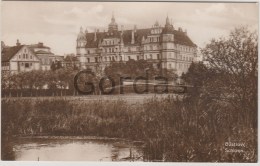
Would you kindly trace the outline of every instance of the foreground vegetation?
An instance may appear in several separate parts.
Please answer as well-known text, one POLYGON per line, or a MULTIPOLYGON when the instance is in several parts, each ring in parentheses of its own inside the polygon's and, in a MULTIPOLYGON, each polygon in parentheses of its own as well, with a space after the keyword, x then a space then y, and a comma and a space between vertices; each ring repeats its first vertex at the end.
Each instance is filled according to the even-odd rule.
POLYGON ((256 129, 246 127, 243 121, 236 110, 226 103, 217 103, 206 105, 203 103, 196 105, 188 100, 180 101, 170 96, 164 99, 154 98, 150 99, 142 104, 131 105, 122 100, 112 101, 104 101, 104 100, 88 102, 80 101, 76 102, 63 99, 51 99, 30 101, 22 99, 10 100, 6 99, 2 99, 2 159, 12 159, 11 146, 12 140, 20 136, 52 135, 65 136, 73 135, 74 136, 101 136, 121 138, 144 141, 146 145, 144 151, 146 160, 173 161, 202 161, 221 162, 225 161, 246 162, 252 162, 256 161, 257 144, 256 129), (244 142, 246 146, 243 153, 225 153, 225 142, 229 141, 234 142, 244 142))

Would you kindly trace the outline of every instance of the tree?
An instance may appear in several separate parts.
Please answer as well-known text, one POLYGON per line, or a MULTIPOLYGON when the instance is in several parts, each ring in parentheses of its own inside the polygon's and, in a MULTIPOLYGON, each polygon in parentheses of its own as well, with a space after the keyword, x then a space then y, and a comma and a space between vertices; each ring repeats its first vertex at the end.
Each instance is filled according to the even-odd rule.
POLYGON ((214 39, 201 51, 207 62, 208 69, 209 69, 215 72, 214 78, 209 81, 204 83, 204 86, 207 87, 207 92, 214 96, 216 100, 224 101, 230 103, 238 110, 242 110, 241 115, 246 119, 245 121, 248 125, 252 124, 256 125, 257 123, 256 115, 257 111, 257 85, 258 45, 258 36, 255 32, 251 32, 245 27, 237 28, 231 32, 228 38, 221 38, 217 40, 214 39), (213 95, 218 94, 220 95, 213 95))

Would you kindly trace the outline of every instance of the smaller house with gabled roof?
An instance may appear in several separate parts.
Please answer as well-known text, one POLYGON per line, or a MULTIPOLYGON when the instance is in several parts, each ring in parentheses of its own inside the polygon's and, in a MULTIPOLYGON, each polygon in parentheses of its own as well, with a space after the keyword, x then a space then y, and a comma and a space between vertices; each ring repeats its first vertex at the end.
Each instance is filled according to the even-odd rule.
POLYGON ((21 45, 19 42, 19 40, 17 40, 16 46, 12 46, 8 47, 3 46, 3 48, 1 48, 1 56, 2 72, 8 72, 12 73, 23 72, 34 70, 39 70, 40 68, 40 60, 34 53, 27 45, 21 45))

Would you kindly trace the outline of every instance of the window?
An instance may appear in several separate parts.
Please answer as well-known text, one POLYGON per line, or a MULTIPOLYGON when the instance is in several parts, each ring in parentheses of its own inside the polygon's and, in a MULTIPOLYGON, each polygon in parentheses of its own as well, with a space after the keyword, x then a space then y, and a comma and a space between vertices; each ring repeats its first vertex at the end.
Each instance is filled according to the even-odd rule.
POLYGON ((90 54, 90 50, 87 50, 87 53, 90 54))
POLYGON ((30 63, 30 66, 32 66, 32 63, 30 63))
POLYGON ((97 63, 98 62, 98 58, 96 56, 95 58, 95 62, 97 63))
POLYGON ((29 63, 25 63, 25 68, 29 68, 29 63))
POLYGON ((30 55, 30 59, 32 59, 32 55, 30 55))
POLYGON ((152 59, 152 54, 150 54, 150 59, 152 59))
POLYGON ((132 59, 130 58, 132 57, 128 56, 128 60, 132 59))
POLYGON ((160 59, 160 55, 158 53, 157 55, 157 59, 160 59))
POLYGON ((139 60, 139 56, 137 56, 137 60, 139 60))
POLYGON ((173 68, 172 67, 170 63, 169 65, 169 69, 173 68))
POLYGON ((151 44, 150 46, 150 50, 153 50, 153 46, 151 44))
POLYGON ((28 59, 28 54, 26 54, 26 59, 28 59))
POLYGON ((129 46, 128 48, 128 52, 131 52, 131 48, 129 46))
POLYGON ((20 59, 21 58, 19 54, 19 58, 17 59, 20 59))
POLYGON ((90 58, 87 58, 88 64, 90 62, 90 58))
POLYGON ((25 65, 23 64, 25 63, 21 63, 21 66, 25 65))
POLYGON ((25 59, 25 54, 23 54, 23 58, 25 59))

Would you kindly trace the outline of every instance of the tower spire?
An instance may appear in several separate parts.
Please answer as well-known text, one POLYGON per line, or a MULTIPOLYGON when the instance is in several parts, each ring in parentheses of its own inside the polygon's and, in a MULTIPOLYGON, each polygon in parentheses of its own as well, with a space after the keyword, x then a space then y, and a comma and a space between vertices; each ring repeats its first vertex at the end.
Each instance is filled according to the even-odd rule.
POLYGON ((115 22, 114 12, 113 10, 112 15, 111 21, 114 22, 115 22))
POLYGON ((115 20, 114 13, 113 11, 112 14, 111 22, 108 27, 108 31, 110 32, 114 31, 118 31, 118 26, 115 20))
POLYGON ((80 32, 83 32, 83 27, 81 25, 80 30, 80 32))
POLYGON ((168 18, 168 14, 167 12, 166 24, 166 25, 170 25, 169 16, 168 18))

